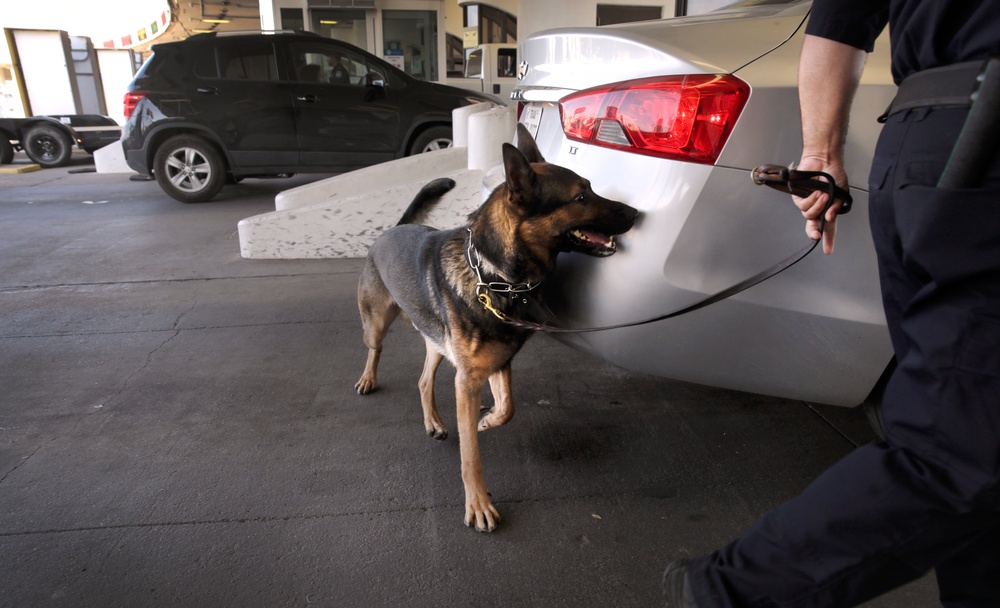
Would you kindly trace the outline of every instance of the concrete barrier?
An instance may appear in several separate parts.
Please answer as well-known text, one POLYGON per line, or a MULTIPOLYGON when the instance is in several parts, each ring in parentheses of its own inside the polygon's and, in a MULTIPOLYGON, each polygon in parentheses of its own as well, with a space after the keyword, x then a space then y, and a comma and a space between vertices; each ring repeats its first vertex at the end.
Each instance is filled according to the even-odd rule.
POLYGON ((487 106, 470 106, 453 111, 453 140, 467 145, 396 160, 337 176, 280 193, 276 198, 276 211, 240 220, 238 228, 242 257, 253 259, 290 259, 364 257, 370 245, 379 234, 396 223, 415 194, 429 181, 441 177, 450 177, 456 181, 456 187, 444 197, 428 217, 427 223, 442 229, 464 224, 467 215, 483 201, 482 182, 485 171, 501 163, 502 143, 512 141, 516 122, 515 107, 491 109, 487 106))
POLYGON ((468 143, 468 169, 484 172, 502 162, 502 144, 512 142, 516 126, 517 117, 515 109, 509 106, 499 110, 471 114, 467 120, 470 137, 468 143))
POLYGON ((467 149, 455 147, 409 157, 353 171, 281 192, 275 197, 275 211, 282 211, 306 207, 358 196, 367 196, 381 189, 395 188, 412 183, 425 183, 431 179, 429 171, 438 176, 466 169, 468 164, 467 149))
POLYGON ((116 141, 101 148, 94 151, 93 155, 95 164, 96 173, 135 173, 126 163, 123 149, 121 141, 116 141))
POLYGON ((486 112, 491 112, 497 109, 489 104, 474 104, 453 110, 453 146, 459 148, 467 148, 469 140, 469 119, 474 115, 486 112))

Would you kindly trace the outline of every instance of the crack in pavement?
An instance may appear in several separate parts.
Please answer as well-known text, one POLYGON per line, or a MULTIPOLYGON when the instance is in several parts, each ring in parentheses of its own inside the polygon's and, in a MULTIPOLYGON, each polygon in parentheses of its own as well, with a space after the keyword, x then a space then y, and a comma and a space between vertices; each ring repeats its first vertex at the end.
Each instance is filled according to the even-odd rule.
MULTIPOLYGON (((214 519, 196 519, 183 521, 169 521, 82 526, 67 528, 55 528, 39 530, 11 531, 0 532, 0 538, 101 531, 192 526, 209 526, 243 524, 262 524, 286 522, 299 522, 362 516, 413 513, 436 511, 459 511, 463 506, 464 502, 444 502, 440 503, 390 508, 353 509, 340 512, 305 514, 277 515, 250 517, 222 517, 214 519)), ((583 495, 552 496, 535 498, 513 498, 495 502, 498 507, 506 505, 530 505, 565 502, 582 503, 598 500, 620 499, 624 496, 635 498, 643 498, 642 494, 635 492, 623 493, 594 493, 583 495)), ((664 500, 664 497, 646 496, 651 500, 664 500)), ((457 514, 455 519, 460 521, 457 514)))
POLYGON ((320 277, 326 276, 331 277, 357 273, 361 268, 348 270, 319 272, 284 273, 238 276, 177 278, 163 279, 140 279, 124 281, 104 281, 69 283, 24 285, 17 285, 0 287, 0 294, 11 293, 81 287, 93 287, 127 285, 184 283, 185 282, 202 282, 244 280, 253 280, 289 277, 289 278, 315 276, 320 277))
POLYGON ((189 307, 178 314, 172 325, 171 334, 147 353, 142 365, 130 373, 108 399, 77 419, 71 428, 64 432, 54 436, 39 445, 26 456, 22 458, 20 462, 0 477, 0 487, 7 480, 9 476, 29 462, 42 449, 74 433, 83 421, 117 400, 124 392, 133 378, 144 371, 152 362, 154 355, 180 334, 182 330, 178 327, 183 317, 191 312, 197 305, 198 300, 196 291, 189 307))
MULTIPOLYGON (((358 319, 343 319, 339 320, 307 320, 279 321, 218 325, 188 326, 181 331, 199 331, 225 329, 238 329, 242 328, 301 325, 323 325, 335 323, 359 323, 358 319)), ((120 335, 171 332, 175 329, 164 329, 101 331, 74 332, 45 334, 31 334, 0 336, 0 339, 27 339, 73 337, 120 335)))

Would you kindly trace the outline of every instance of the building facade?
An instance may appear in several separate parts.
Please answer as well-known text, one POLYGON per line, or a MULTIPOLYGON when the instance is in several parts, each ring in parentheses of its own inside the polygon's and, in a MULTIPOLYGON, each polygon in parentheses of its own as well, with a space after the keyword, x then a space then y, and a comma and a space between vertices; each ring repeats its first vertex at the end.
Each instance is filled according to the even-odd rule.
POLYGON ((463 49, 480 44, 496 42, 515 43, 535 32, 554 27, 582 27, 701 13, 732 2, 727 0, 496 0, 486 3, 470 0, 259 0, 261 29, 285 29, 309 31, 348 42, 381 57, 419 79, 437 81, 456 73, 463 49))

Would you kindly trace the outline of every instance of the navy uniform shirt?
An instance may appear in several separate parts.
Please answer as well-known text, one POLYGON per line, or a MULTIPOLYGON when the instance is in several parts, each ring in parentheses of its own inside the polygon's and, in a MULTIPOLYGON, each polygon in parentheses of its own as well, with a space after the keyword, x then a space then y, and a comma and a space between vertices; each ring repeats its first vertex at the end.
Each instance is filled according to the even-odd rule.
POLYGON ((1000 55, 1000 1, 994 0, 816 0, 813 4, 806 33, 844 43, 871 52, 875 40, 888 22, 890 30, 893 75, 897 84, 908 75, 925 69, 991 57, 1000 55))

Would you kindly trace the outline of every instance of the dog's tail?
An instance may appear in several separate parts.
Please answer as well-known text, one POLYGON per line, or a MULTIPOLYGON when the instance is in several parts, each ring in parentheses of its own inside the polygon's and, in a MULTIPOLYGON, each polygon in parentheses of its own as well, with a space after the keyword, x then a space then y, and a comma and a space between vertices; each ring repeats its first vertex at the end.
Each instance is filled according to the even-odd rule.
POLYGON ((419 191, 398 222, 397 225, 417 223, 422 220, 429 208, 441 198, 445 194, 455 187, 456 182, 449 178, 441 178, 430 182, 419 191))

